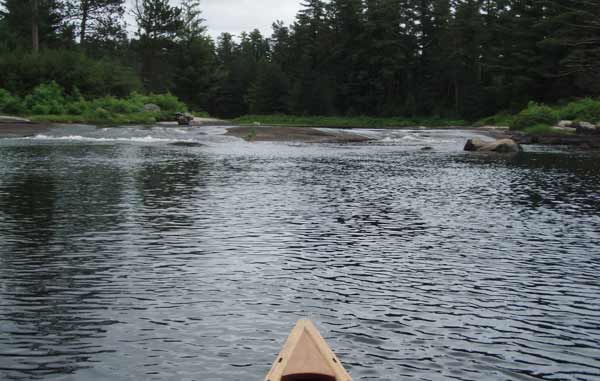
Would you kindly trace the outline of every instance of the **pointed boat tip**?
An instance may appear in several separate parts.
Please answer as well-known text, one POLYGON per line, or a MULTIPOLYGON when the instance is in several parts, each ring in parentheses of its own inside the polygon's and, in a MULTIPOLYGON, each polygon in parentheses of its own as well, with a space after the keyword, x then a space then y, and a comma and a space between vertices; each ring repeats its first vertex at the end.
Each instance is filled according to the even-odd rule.
POLYGON ((298 320, 291 332, 265 380, 270 381, 352 381, 352 379, 341 363, 319 332, 315 324, 311 319, 305 318, 298 320))

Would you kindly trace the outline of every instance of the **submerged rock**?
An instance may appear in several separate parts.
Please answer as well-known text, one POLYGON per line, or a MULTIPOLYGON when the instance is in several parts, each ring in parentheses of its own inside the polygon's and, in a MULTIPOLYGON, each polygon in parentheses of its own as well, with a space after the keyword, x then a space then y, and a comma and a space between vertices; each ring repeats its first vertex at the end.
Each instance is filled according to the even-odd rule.
POLYGON ((522 150, 521 146, 512 139, 502 139, 492 142, 484 141, 478 138, 474 138, 468 140, 464 148, 465 151, 485 152, 508 153, 512 153, 521 152, 522 150))

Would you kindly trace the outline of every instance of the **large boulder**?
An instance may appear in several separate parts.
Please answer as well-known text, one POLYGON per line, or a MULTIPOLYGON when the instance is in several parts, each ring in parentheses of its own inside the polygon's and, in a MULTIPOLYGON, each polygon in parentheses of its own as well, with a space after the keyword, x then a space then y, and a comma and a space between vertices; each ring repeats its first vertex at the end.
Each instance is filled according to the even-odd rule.
POLYGON ((600 134, 600 128, 597 126, 593 124, 588 122, 583 121, 577 123, 576 130, 577 134, 586 135, 595 135, 600 134))
POLYGON ((192 114, 188 113, 176 113, 176 119, 179 125, 190 125, 193 120, 194 120, 194 116, 192 114))
POLYGON ((144 105, 142 111, 145 112, 161 112, 161 107, 155 104, 150 103, 144 105))
POLYGON ((474 138, 468 140, 464 148, 465 151, 484 152, 509 153, 516 153, 522 151, 522 147, 512 139, 502 139, 491 142, 487 141, 478 138, 474 138))

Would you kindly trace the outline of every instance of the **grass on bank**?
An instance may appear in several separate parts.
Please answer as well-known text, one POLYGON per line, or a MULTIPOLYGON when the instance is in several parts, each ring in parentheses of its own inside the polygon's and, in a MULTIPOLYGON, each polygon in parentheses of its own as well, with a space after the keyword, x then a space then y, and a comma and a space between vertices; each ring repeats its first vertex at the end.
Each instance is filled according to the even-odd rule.
POLYGON ((245 125, 252 125, 258 123, 263 125, 286 126, 317 127, 358 128, 382 128, 423 126, 430 127, 467 126, 467 122, 463 120, 455 120, 435 117, 427 118, 384 118, 360 116, 354 117, 336 117, 314 116, 303 116, 283 115, 279 114, 277 115, 249 115, 240 117, 233 120, 234 124, 245 125))
POLYGON ((584 121, 596 124, 600 124, 600 100, 588 98, 577 100, 551 106, 534 102, 530 102, 528 106, 515 115, 511 115, 507 113, 501 113, 478 121, 475 125, 504 125, 509 126, 511 130, 517 131, 521 131, 527 134, 543 135, 544 134, 570 134, 568 132, 552 129, 560 120, 568 120, 577 122, 584 121))
POLYGON ((54 82, 37 86, 30 94, 24 97, 18 97, 0 88, 0 114, 19 115, 38 122, 69 123, 102 124, 148 124, 166 120, 173 120, 175 113, 188 111, 186 105, 171 94, 152 94, 148 95, 133 93, 126 98, 106 97, 91 99, 86 99, 76 91, 72 94, 67 96, 61 87, 54 82), (145 110, 145 106, 150 104, 158 106, 145 110))

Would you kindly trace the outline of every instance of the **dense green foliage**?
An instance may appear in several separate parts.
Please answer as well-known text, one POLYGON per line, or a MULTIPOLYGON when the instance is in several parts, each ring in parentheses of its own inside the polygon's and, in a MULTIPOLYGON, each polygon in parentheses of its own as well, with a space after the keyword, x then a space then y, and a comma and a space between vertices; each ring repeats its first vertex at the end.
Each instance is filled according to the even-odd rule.
MULTIPOLYGON (((0 86, 23 98, 37 86, 54 81, 64 89, 67 97, 82 95, 89 99, 111 96, 124 97, 133 91, 175 94, 192 108, 207 110, 217 116, 231 118, 247 114, 270 114, 343 116, 453 118, 473 120, 505 110, 505 114, 515 113, 535 101, 515 118, 497 119, 518 128, 554 122, 558 116, 543 106, 565 99, 600 96, 600 1, 581 0, 306 0, 292 25, 274 23, 272 36, 265 37, 257 30, 236 36, 225 33, 214 42, 205 32, 199 0, 36 0, 0 0, 0 86), (129 3, 138 31, 133 35, 126 34, 124 14, 129 3)), ((593 110, 594 106, 576 105, 569 110, 573 119, 593 110)))
POLYGON ((0 87, 21 95, 29 94, 32 89, 40 84, 55 81, 69 93, 79 90, 83 94, 94 97, 107 95, 124 96, 134 91, 142 91, 142 85, 133 69, 108 58, 102 59, 91 59, 79 51, 59 50, 45 50, 37 54, 18 51, 16 52, 4 53, 0 55, 0 82, 0 87))
POLYGON ((600 100, 596 100, 589 98, 583 99, 552 107, 545 105, 532 102, 523 110, 511 118, 509 124, 512 130, 533 130, 541 131, 545 125, 547 127, 554 125, 560 120, 583 121, 594 123, 600 122, 600 100))
POLYGON ((40 120, 58 122, 74 122, 104 124, 139 123, 149 123, 163 120, 172 119, 175 113, 188 111, 186 105, 170 94, 154 95, 143 95, 135 92, 124 98, 119 98, 108 96, 87 100, 80 93, 76 92, 70 95, 66 95, 62 88, 55 81, 35 87, 30 94, 23 97, 16 96, 4 89, 0 89, 0 113, 15 114, 31 117, 35 120, 40 120), (143 109, 146 104, 152 104, 160 107, 160 111, 150 111, 143 109))

